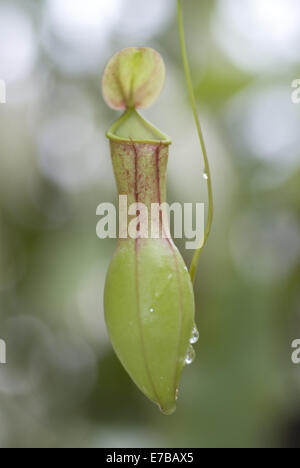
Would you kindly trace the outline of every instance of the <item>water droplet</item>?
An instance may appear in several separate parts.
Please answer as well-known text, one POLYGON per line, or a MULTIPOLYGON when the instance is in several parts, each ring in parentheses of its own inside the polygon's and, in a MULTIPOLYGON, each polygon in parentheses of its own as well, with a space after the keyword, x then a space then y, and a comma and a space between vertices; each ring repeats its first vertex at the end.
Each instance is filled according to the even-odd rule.
POLYGON ((160 409, 163 414, 168 415, 172 415, 176 410, 176 406, 174 402, 167 402, 164 406, 160 406, 160 409))
POLYGON ((206 180, 208 180, 209 176, 208 176, 207 172, 204 172, 203 174, 203 178, 206 180))
POLYGON ((175 399, 177 402, 179 395, 179 390, 177 387, 175 394, 175 399))
POLYGON ((151 313, 155 312, 154 311, 154 309, 152 308, 148 311, 151 313))
POLYGON ((190 339, 190 343, 193 344, 197 343, 197 342, 199 339, 199 333, 196 327, 197 326, 194 326, 190 339))
POLYGON ((195 354, 196 355, 194 350, 192 346, 189 346, 185 359, 185 364, 188 365, 192 364, 195 358, 195 354))

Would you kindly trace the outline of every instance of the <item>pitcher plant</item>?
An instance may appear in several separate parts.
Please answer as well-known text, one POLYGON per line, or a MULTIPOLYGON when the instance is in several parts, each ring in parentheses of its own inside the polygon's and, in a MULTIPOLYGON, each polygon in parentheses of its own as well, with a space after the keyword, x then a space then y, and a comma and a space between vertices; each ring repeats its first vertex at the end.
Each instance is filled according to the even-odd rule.
POLYGON ((204 140, 197 113, 185 44, 181 5, 181 1, 177 0, 179 31, 183 63, 191 104, 201 145, 205 168, 209 208, 204 237, 195 253, 189 271, 169 232, 169 228, 163 207, 166 201, 166 175, 171 139, 141 116, 138 110, 151 106, 160 94, 163 87, 166 73, 164 62, 157 51, 144 47, 130 47, 119 52, 109 62, 103 75, 103 96, 109 107, 124 112, 107 132, 118 194, 126 197, 128 208, 133 206, 137 217, 135 237, 126 235, 132 219, 128 213, 126 219, 120 219, 120 232, 115 252, 107 274, 104 297, 105 318, 112 345, 119 359, 133 381, 148 398, 158 405, 164 414, 171 414, 175 411, 180 378, 184 367, 193 361, 195 354, 193 347, 199 336, 195 321, 195 304, 193 286, 197 264, 211 228, 213 208, 211 177, 204 140), (160 208, 156 221, 150 220, 153 205, 160 208), (142 232, 142 226, 149 226, 149 233, 142 232), (153 227, 156 233, 153 237, 153 227))

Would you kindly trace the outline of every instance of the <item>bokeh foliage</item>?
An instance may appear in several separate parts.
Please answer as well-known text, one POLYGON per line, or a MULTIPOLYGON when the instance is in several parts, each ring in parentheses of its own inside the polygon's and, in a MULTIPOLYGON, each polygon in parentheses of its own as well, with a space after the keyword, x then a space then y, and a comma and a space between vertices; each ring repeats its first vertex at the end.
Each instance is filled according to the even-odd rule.
MULTIPOLYGON (((116 194, 108 147, 104 133, 116 116, 103 102, 100 89, 100 78, 107 60, 116 50, 133 45, 153 46, 163 55, 167 66, 167 83, 161 100, 144 115, 173 138, 169 168, 168 201, 204 201, 206 194, 201 158, 188 101, 181 64, 175 13, 175 1, 151 2, 152 11, 141 12, 135 0, 109 2, 116 10, 98 15, 87 14, 93 3, 87 0, 85 15, 74 7, 85 2, 73 1, 73 17, 55 1, 0 1, 0 7, 0 77, 8 81, 8 103, 0 106, 0 337, 7 342, 7 366, 0 366, 0 446, 27 447, 121 447, 251 447, 296 445, 300 421, 300 369, 291 364, 291 341, 300 337, 299 256, 300 252, 299 139, 300 106, 291 103, 291 82, 300 75, 300 55, 291 50, 291 31, 300 15, 294 1, 273 1, 273 8, 285 8, 287 28, 280 28, 282 48, 278 48, 279 17, 266 21, 267 28, 256 30, 255 15, 269 15, 252 9, 250 0, 243 6, 255 23, 248 22, 238 6, 239 1, 189 0, 185 2, 185 20, 196 92, 211 161, 215 193, 216 212, 212 235, 201 260, 196 284, 197 322, 200 332, 196 362, 184 372, 177 413, 169 418, 162 415, 138 391, 127 376, 112 351, 104 325, 102 300, 105 275, 114 247, 114 240, 99 240, 96 236, 96 206, 103 201, 116 202, 116 194), (255 45, 258 36, 262 47, 255 45)), ((179 241, 179 246, 188 263, 191 255, 179 241)))

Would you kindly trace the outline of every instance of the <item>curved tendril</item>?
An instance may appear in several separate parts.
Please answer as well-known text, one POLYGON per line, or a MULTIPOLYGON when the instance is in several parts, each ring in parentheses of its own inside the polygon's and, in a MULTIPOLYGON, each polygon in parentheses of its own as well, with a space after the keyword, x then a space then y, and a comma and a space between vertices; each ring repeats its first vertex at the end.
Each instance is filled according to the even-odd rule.
POLYGON ((204 236, 194 254, 190 268, 190 275, 193 282, 194 282, 197 268, 202 251, 207 242, 211 229, 213 218, 213 196, 211 176, 207 152, 203 134, 197 111, 196 101, 191 76, 185 41, 181 0, 177 0, 177 9, 179 32, 180 41, 182 57, 185 75, 194 118, 200 142, 203 156, 205 169, 205 173, 207 176, 208 202, 208 213, 204 236))

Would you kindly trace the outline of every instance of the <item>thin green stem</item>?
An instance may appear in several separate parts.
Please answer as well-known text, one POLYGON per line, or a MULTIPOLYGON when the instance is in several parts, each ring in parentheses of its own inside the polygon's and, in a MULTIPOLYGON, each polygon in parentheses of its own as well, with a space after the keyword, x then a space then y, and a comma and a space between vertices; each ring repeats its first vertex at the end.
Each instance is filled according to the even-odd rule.
POLYGON ((207 242, 211 229, 213 218, 213 194, 211 176, 207 152, 204 137, 198 115, 196 101, 191 76, 189 64, 186 47, 182 11, 181 0, 177 0, 177 5, 179 32, 180 41, 184 70, 190 99, 193 113, 201 146, 204 161, 205 173, 207 181, 208 197, 208 213, 204 236, 194 254, 190 268, 190 275, 193 283, 195 279, 195 276, 201 253, 207 242))

